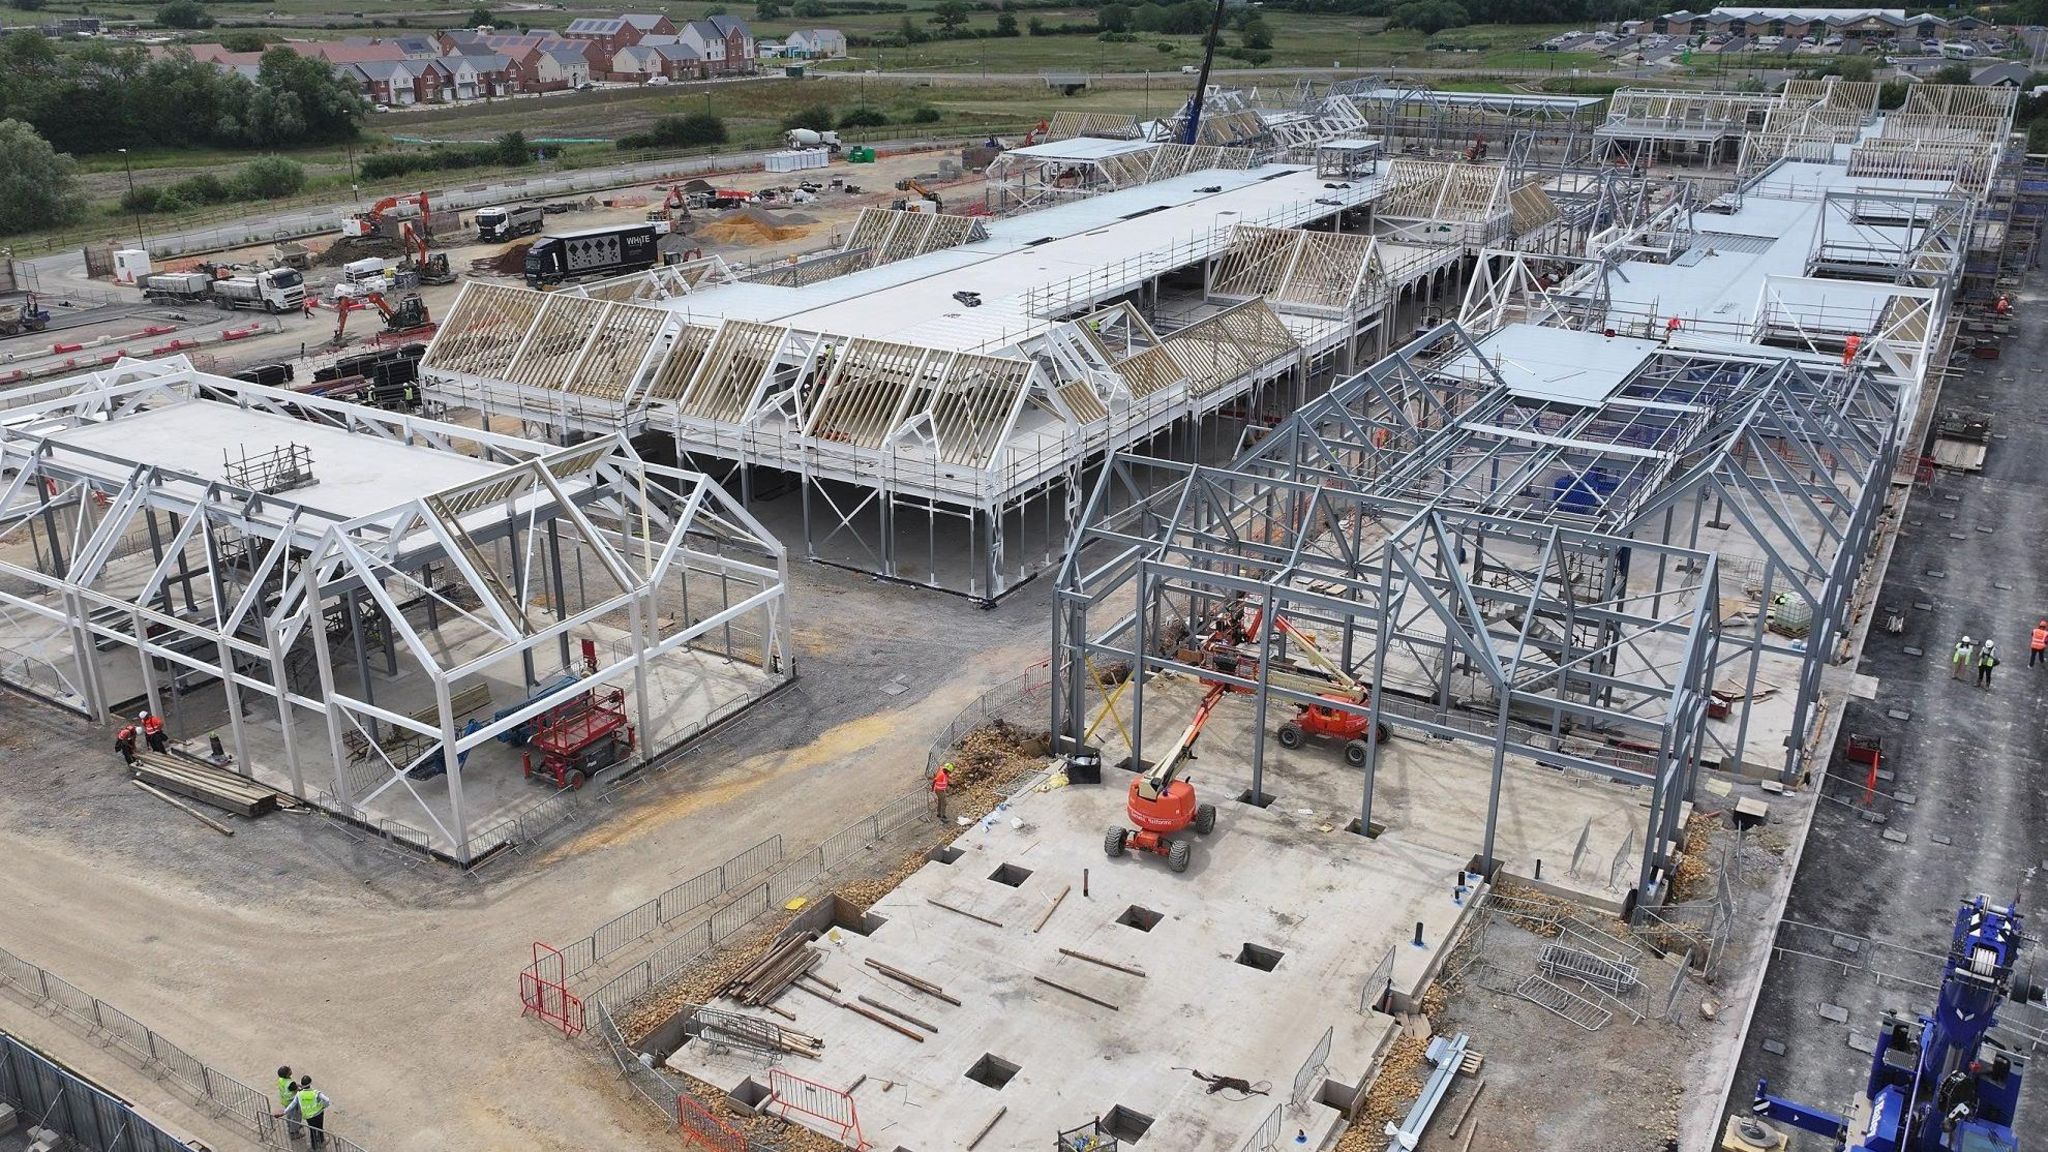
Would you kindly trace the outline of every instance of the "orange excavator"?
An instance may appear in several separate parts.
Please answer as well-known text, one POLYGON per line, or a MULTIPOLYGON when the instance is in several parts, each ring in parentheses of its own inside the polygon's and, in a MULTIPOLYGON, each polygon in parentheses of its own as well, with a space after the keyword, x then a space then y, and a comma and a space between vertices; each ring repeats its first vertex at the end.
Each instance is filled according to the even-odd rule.
POLYGON ((342 224, 343 235, 352 238, 362 238, 376 235, 384 214, 402 204, 414 205, 422 222, 429 216, 428 194, 424 192, 389 196, 374 202, 368 210, 344 217, 342 224))
POLYGON ((428 193, 423 192, 395 195, 375 201, 368 210, 343 218, 342 231, 345 237, 360 238, 377 236, 385 213, 401 205, 414 205, 419 217, 399 222, 399 235, 406 252, 406 261, 419 275, 421 284, 452 284, 456 278, 445 253, 436 254, 430 251, 427 229, 430 206, 428 193))
POLYGON ((1127 849, 1164 856, 1171 872, 1185 872, 1191 860, 1191 842, 1175 835, 1191 827, 1202 836, 1214 829, 1216 813, 1215 806, 1198 801, 1193 784, 1178 776, 1218 703, 1231 688, 1222 682, 1211 682, 1190 723, 1165 757, 1133 779, 1127 793, 1127 816, 1134 827, 1112 826, 1105 838, 1105 852, 1110 858, 1121 856, 1127 849))
POLYGON ((432 322, 423 299, 416 295, 403 296, 395 306, 380 293, 371 293, 362 297, 343 297, 336 300, 333 306, 337 314, 337 323, 331 343, 338 348, 344 343, 348 316, 353 312, 374 307, 383 317, 385 334, 392 335, 415 333, 430 327, 432 322))

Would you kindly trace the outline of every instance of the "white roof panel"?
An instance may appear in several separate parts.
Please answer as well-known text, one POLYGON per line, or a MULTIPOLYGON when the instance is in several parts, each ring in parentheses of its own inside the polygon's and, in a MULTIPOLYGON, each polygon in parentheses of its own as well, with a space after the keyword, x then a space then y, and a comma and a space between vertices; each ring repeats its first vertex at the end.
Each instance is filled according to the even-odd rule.
MULTIPOLYGON (((1490 333, 1480 341, 1481 352, 1515 394, 1535 399, 1591 407, 1604 403, 1644 366, 1660 347, 1656 342, 1626 337, 1605 337, 1601 333, 1514 323, 1490 333)), ((1470 352, 1463 352, 1446 366, 1461 376, 1477 377, 1483 372, 1470 352)))
POLYGON ((1076 137, 1013 149, 1005 154, 1053 160, 1098 160, 1150 149, 1157 146, 1142 140, 1119 140, 1091 137, 1076 137))

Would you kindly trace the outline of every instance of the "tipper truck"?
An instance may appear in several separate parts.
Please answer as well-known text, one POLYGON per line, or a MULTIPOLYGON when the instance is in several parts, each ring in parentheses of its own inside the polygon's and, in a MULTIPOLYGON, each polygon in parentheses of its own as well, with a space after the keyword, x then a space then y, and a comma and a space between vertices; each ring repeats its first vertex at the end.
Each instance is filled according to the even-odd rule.
POLYGON ((211 286, 214 278, 207 272, 188 272, 158 273, 139 278, 138 283, 145 300, 180 303, 210 303, 212 298, 211 286))
POLYGON ((285 268, 215 280, 212 286, 215 303, 224 310, 239 309, 258 309, 273 313, 299 311, 303 309, 305 297, 303 277, 297 271, 285 268))
POLYGON ((489 242, 506 241, 517 237, 542 232, 544 225, 544 214, 540 206, 502 206, 479 209, 474 217, 478 240, 489 242))

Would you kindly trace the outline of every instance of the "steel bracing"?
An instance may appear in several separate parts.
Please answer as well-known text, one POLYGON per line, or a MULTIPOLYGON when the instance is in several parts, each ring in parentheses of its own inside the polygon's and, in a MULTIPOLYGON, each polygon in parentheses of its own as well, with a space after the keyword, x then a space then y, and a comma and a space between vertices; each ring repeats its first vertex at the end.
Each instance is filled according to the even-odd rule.
MULTIPOLYGON (((631 764, 667 749, 791 675, 783 602, 787 568, 781 545, 709 477, 645 462, 618 432, 565 448, 207 375, 175 359, 113 369, 10 394, 0 450, 8 478, 0 502, 0 633, 6 682, 98 720, 141 703, 171 717, 218 684, 232 766, 332 813, 465 865, 519 837, 522 802, 481 804, 463 772, 472 751, 592 691, 619 691, 640 737, 631 764), (223 445, 269 435, 294 440, 290 484, 179 466, 171 429, 215 429, 223 445)), ((482 786, 502 799, 502 766, 482 786)))
MULTIPOLYGON (((1055 614, 1055 731, 1078 738, 1091 711, 1092 668, 1120 662, 1130 668, 1129 729, 1134 763, 1145 747, 1145 681, 1153 672, 1182 672, 1251 696, 1253 793, 1263 792, 1266 732, 1297 703, 1338 707, 1403 732, 1482 748, 1494 785, 1478 848, 1483 869, 1493 866, 1502 779, 1509 756, 1649 788, 1652 842, 1669 841, 1700 761, 1717 627, 1714 555, 1540 523, 1417 503, 1329 485, 1276 479, 1248 472, 1117 456, 1106 470, 1059 579, 1055 614), (1268 628, 1256 640, 1256 676, 1190 663, 1175 638, 1235 609, 1255 609, 1317 634, 1323 649, 1378 687, 1364 704, 1344 703, 1271 673, 1288 659, 1287 641, 1268 628), (1651 595, 1629 587, 1630 568, 1651 565, 1672 575, 1651 595)), ((1379 744, 1367 753, 1356 832, 1372 835, 1379 744)), ((1643 854, 1637 890, 1653 898, 1669 860, 1660 846, 1643 854)), ((1178 731, 1176 716, 1153 728, 1178 731)))

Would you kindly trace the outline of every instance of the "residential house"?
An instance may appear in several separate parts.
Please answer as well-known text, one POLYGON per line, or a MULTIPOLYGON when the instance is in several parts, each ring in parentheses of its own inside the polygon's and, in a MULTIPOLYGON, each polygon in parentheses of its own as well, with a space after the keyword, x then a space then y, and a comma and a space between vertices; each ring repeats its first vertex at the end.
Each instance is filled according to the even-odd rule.
POLYGON ((819 59, 845 57, 849 46, 844 33, 834 29, 814 28, 801 29, 791 33, 785 41, 783 54, 792 58, 819 59))
POLYGON ((625 13, 621 15, 620 19, 638 31, 643 41, 649 36, 674 36, 678 30, 666 15, 625 13))
POLYGON ((443 54, 440 45, 435 37, 424 34, 409 34, 389 37, 347 37, 341 43, 353 46, 388 44, 395 46, 408 58, 436 58, 443 54))
POLYGON ((619 50, 639 43, 642 35, 641 31, 619 18, 597 18, 588 17, 571 20, 562 34, 568 39, 592 41, 601 46, 603 59, 607 68, 619 50))
POLYGON ((754 39, 746 24, 734 17, 721 15, 686 23, 678 31, 677 38, 697 51, 704 61, 708 74, 715 76, 751 73, 755 70, 757 55, 754 39))
POLYGON ((1817 43, 1839 35, 1845 46, 1907 38, 1920 39, 1946 39, 1966 22, 1983 25, 1976 17, 1964 17, 1952 22, 1927 13, 1910 16, 1902 9, 1860 8, 1776 8, 1722 7, 1703 13, 1681 10, 1658 16, 1650 23, 1654 31, 1680 37, 1727 35, 1743 37, 1779 36, 1794 40, 1812 37, 1817 43))
POLYGON ((347 65, 361 80, 365 95, 374 103, 395 108, 442 101, 441 89, 448 73, 436 60, 366 60, 347 65))
POLYGON ((539 50, 533 83, 529 85, 530 90, 545 91, 579 88, 590 82, 591 72, 588 60, 583 50, 573 46, 563 45, 539 50))
POLYGON ((512 61, 503 54, 490 52, 442 57, 439 62, 448 71, 448 81, 444 91, 444 99, 459 101, 509 96, 516 90, 511 73, 512 61))
POLYGON ((672 81, 696 80, 705 77, 704 60, 695 49, 670 37, 656 37, 666 42, 653 44, 645 43, 621 50, 612 65, 612 78, 644 82, 651 77, 660 76, 672 81))

